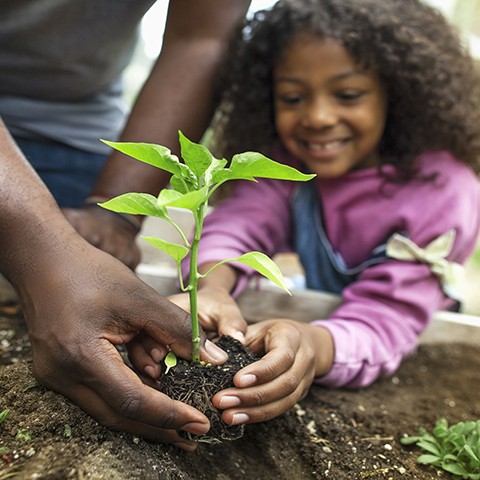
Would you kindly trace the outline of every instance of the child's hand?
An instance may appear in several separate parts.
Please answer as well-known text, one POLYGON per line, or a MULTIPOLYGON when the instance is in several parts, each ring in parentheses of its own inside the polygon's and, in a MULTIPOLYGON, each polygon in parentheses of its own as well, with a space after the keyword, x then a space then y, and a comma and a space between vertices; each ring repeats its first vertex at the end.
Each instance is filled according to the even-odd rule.
MULTIPOLYGON (((204 286, 198 292, 198 310, 199 320, 202 327, 206 332, 214 332, 218 335, 229 335, 244 343, 245 341, 245 333, 247 329, 247 324, 244 319, 237 304, 228 292, 224 289, 212 286, 204 286)), ((181 293, 167 298, 185 310, 190 311, 189 295, 181 293)))
POLYGON ((249 326, 246 339, 247 345, 258 354, 266 354, 263 358, 239 371, 234 378, 236 388, 221 391, 214 396, 213 403, 218 408, 224 410, 222 417, 227 424, 232 425, 265 421, 273 418, 285 412, 306 395, 311 384, 316 376, 325 375, 330 369, 333 362, 333 341, 329 332, 323 328, 285 319, 265 321, 249 326))
MULTIPOLYGON (((205 287, 198 291, 199 322, 206 333, 213 332, 217 335, 229 335, 244 343, 245 341, 244 334, 247 328, 247 324, 243 318, 237 305, 231 296, 224 289, 205 287)), ((127 345, 128 356, 133 365, 139 372, 143 372, 155 381, 160 377, 162 369, 162 363, 167 353, 167 349, 163 346, 156 343, 151 337, 143 333, 138 335, 131 341, 127 345)), ((185 310, 190 311, 189 295, 181 293, 167 298, 185 310)), ((207 341, 206 349, 216 347, 211 342, 207 341)))

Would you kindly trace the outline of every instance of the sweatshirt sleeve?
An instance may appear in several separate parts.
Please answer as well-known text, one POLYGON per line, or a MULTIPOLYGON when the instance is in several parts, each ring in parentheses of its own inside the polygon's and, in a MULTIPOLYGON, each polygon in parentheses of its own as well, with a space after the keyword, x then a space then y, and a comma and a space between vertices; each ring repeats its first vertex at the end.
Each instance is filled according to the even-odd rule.
MULTIPOLYGON (((289 240, 291 228, 291 217, 289 203, 289 199, 293 186, 292 182, 286 181, 261 179, 257 182, 239 181, 230 196, 218 204, 206 218, 200 243, 198 261, 199 265, 237 257, 251 251, 261 251, 272 258, 276 253, 289 249, 289 240)), ((257 272, 244 264, 232 264, 238 271, 238 281, 233 293, 235 295, 239 294, 247 284, 248 279, 257 272)), ((188 261, 184 261, 182 265, 184 277, 188 272, 188 261)))
MULTIPOLYGON (((443 292, 439 279, 426 263, 389 259, 383 263, 368 268, 350 285, 342 292, 342 303, 327 319, 312 322, 329 330, 334 338, 335 356, 333 368, 325 376, 315 379, 316 383, 332 387, 348 387, 355 388, 367 386, 379 378, 389 376, 395 372, 404 358, 415 350, 419 334, 428 326, 435 311, 446 307, 449 301, 443 292)), ((411 213, 406 213, 404 224, 408 238, 423 249, 437 238, 451 230, 455 231, 456 237, 451 253, 446 257, 450 261, 463 264, 474 249, 478 240, 480 199, 478 181, 472 174, 452 175, 451 182, 438 189, 425 190, 421 204, 411 205, 411 213)))
POLYGON ((312 323, 328 329, 334 338, 335 350, 335 358, 333 367, 327 375, 316 379, 316 383, 332 387, 346 387, 355 388, 367 386, 379 378, 389 376, 395 372, 404 358, 413 352, 416 348, 418 336, 427 326, 433 314, 445 300, 438 281, 431 273, 428 266, 396 261, 388 261, 364 271, 355 283, 345 289, 342 295, 342 303, 327 320, 319 320, 312 323))

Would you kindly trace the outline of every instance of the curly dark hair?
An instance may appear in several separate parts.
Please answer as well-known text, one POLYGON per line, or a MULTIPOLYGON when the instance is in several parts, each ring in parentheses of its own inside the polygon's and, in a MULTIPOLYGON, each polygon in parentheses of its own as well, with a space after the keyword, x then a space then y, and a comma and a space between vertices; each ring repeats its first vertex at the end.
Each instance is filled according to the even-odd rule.
POLYGON ((229 55, 219 82, 219 107, 213 126, 213 146, 216 152, 229 158, 240 151, 255 150, 270 156, 276 139, 273 117, 273 68, 297 33, 306 32, 337 41, 352 54, 359 65, 378 73, 386 89, 388 101, 386 127, 379 147, 382 164, 394 164, 401 178, 408 179, 415 176, 414 160, 417 155, 428 150, 447 150, 460 160, 470 165, 476 173, 480 173, 480 79, 478 67, 462 43, 457 32, 438 11, 416 0, 280 0, 271 9, 259 11, 244 23, 230 45, 229 55))

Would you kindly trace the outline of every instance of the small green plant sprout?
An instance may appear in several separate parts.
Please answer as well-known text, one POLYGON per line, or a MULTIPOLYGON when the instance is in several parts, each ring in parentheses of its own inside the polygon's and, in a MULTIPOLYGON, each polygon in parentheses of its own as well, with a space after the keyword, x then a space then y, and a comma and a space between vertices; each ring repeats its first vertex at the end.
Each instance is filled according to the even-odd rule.
POLYGON ((6 419, 10 412, 10 410, 8 409, 6 409, 0 412, 0 424, 4 422, 6 419))
POLYGON ((72 430, 70 425, 69 424, 65 424, 63 433, 64 437, 69 438, 73 437, 72 436, 72 430))
POLYGON ((30 431, 27 429, 19 429, 17 432, 16 436, 17 440, 22 441, 20 442, 26 443, 30 442, 32 440, 30 431))
POLYGON ((226 159, 216 159, 205 146, 192 142, 179 131, 179 138, 183 162, 166 147, 154 144, 104 141, 109 146, 140 161, 164 170, 172 174, 170 182, 171 188, 162 190, 157 197, 144 193, 126 193, 100 204, 104 208, 120 213, 158 217, 167 221, 177 230, 183 243, 179 244, 168 242, 160 238, 147 236, 143 238, 155 247, 170 255, 175 261, 178 267, 181 290, 189 293, 192 328, 192 361, 199 363, 199 328, 197 302, 198 280, 210 274, 219 265, 229 262, 235 262, 247 265, 254 269, 288 292, 282 273, 276 264, 267 256, 260 252, 248 252, 239 257, 221 261, 204 274, 199 273, 197 264, 199 243, 201 238, 204 219, 206 215, 209 200, 214 192, 225 182, 233 180, 245 180, 256 181, 256 177, 295 181, 308 181, 316 175, 304 174, 289 166, 278 163, 257 152, 246 152, 234 155, 229 165, 226 159), (193 238, 190 242, 186 235, 169 215, 167 207, 176 207, 192 211, 195 225, 193 238), (190 273, 187 286, 183 283, 181 271, 181 262, 190 253, 190 273))
POLYGON ((418 457, 417 461, 422 464, 436 466, 452 474, 454 479, 480 480, 480 420, 462 422, 449 426, 447 420, 443 418, 438 420, 431 435, 423 428, 419 428, 419 436, 407 436, 400 439, 401 443, 405 445, 415 444, 426 452, 418 457))
POLYGON ((176 366, 177 362, 177 358, 175 354, 171 351, 166 355, 164 362, 166 366, 166 369, 165 374, 172 368, 176 366))

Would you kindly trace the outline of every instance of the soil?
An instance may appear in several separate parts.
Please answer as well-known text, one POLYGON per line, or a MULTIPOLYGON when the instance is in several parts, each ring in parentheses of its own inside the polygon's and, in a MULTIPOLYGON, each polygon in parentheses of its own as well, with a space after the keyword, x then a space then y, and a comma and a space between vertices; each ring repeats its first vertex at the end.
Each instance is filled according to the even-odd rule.
POLYGON ((242 439, 215 445, 201 444, 195 453, 188 453, 167 445, 155 444, 134 436, 111 431, 101 426, 64 397, 37 384, 32 376, 29 341, 22 319, 11 310, 11 317, 0 316, 0 412, 8 408, 10 412, 0 426, 0 479, 89 479, 234 480, 238 479, 287 480, 333 479, 338 480, 387 479, 398 480, 450 478, 448 474, 416 463, 418 448, 401 446, 399 440, 403 434, 416 434, 420 425, 430 430, 438 418, 444 417, 451 423, 480 417, 480 398, 477 393, 480 367, 480 346, 453 344, 424 345, 404 363, 395 376, 381 381, 364 390, 329 390, 313 385, 308 396, 289 412, 269 422, 247 425, 242 439))
POLYGON ((258 359, 254 353, 237 340, 229 336, 223 336, 216 342, 218 346, 228 353, 229 358, 224 364, 217 366, 201 363, 194 363, 181 359, 177 359, 177 364, 174 368, 170 368, 163 374, 160 389, 164 393, 171 398, 178 400, 193 406, 208 418, 211 426, 209 432, 204 435, 196 436, 186 432, 181 432, 181 435, 191 440, 204 443, 216 444, 241 438, 244 433, 244 425, 229 426, 220 419, 222 412, 215 407, 211 400, 217 392, 234 386, 233 378, 239 370, 258 359))

